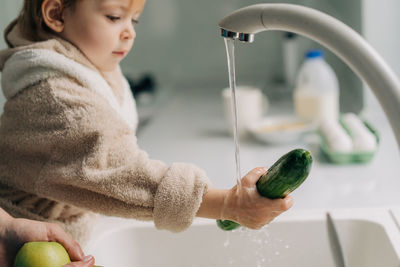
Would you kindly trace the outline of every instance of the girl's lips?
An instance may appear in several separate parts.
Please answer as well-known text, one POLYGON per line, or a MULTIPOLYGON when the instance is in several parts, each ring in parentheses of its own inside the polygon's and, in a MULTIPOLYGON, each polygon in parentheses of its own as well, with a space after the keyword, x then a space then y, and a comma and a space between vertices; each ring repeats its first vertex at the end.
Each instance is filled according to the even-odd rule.
POLYGON ((126 53, 127 52, 121 51, 114 51, 113 54, 119 56, 123 57, 126 53))

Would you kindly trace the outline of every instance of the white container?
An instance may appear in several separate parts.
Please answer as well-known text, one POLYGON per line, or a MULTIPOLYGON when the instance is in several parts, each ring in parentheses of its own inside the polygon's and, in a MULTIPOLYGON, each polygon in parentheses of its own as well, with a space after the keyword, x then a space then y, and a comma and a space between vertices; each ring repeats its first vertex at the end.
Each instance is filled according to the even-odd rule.
POLYGON ((294 102, 296 114, 301 118, 318 122, 325 121, 337 121, 339 116, 339 86, 337 78, 332 68, 328 65, 324 59, 322 51, 318 50, 311 50, 306 54, 306 58, 299 71, 297 78, 296 87, 294 93, 294 102))
MULTIPOLYGON (((241 137, 247 135, 249 127, 256 122, 260 121, 265 113, 267 112, 268 106, 268 100, 265 94, 258 88, 242 85, 244 86, 236 86, 236 96, 238 123, 238 135, 241 137)), ((233 134, 233 115, 232 111, 231 88, 226 88, 222 90, 222 97, 224 109, 225 117, 227 121, 228 128, 230 133, 233 134)))

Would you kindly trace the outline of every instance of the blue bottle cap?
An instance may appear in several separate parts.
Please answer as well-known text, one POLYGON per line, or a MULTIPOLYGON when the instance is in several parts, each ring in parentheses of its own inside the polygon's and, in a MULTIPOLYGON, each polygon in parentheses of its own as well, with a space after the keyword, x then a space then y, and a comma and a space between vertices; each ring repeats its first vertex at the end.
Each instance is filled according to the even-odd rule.
POLYGON ((306 58, 310 59, 313 58, 323 58, 324 55, 322 50, 309 50, 306 54, 306 58))

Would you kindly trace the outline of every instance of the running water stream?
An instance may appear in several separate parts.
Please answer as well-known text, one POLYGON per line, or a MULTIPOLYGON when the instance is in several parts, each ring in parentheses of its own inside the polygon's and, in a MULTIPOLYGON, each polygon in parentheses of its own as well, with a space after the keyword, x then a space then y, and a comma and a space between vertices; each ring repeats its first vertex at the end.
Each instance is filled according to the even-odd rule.
POLYGON ((238 112, 237 108, 236 91, 236 77, 235 68, 234 45, 234 40, 229 38, 224 38, 225 45, 226 49, 228 66, 229 77, 229 81, 231 92, 231 101, 233 124, 233 135, 235 147, 235 153, 236 175, 236 180, 238 191, 239 193, 241 189, 241 181, 240 158, 239 144, 238 127, 238 118, 237 114, 238 112))
MULTIPOLYGON (((236 92, 236 77, 235 68, 234 45, 234 40, 229 38, 224 38, 227 56, 229 79, 229 83, 231 91, 231 100, 233 131, 233 136, 235 149, 236 180, 238 193, 242 190, 241 181, 240 156, 239 145, 238 124, 236 92)), ((257 244, 257 249, 251 257, 257 257, 257 267, 265 266, 271 264, 274 259, 265 257, 265 250, 271 248, 268 228, 266 226, 264 229, 256 232, 249 230, 246 228, 241 228, 238 233, 243 239, 248 239, 257 244)), ((236 266, 242 262, 248 262, 249 255, 243 255, 239 258, 238 255, 231 256, 228 261, 228 265, 236 266)), ((231 232, 227 232, 226 240, 223 245, 226 249, 231 245, 231 232)), ((277 250, 274 256, 279 257, 281 251, 277 250)), ((273 240, 273 244, 277 242, 277 240, 273 240)), ((285 248, 289 248, 288 244, 285 248)), ((283 240, 278 240, 279 242, 283 240)))

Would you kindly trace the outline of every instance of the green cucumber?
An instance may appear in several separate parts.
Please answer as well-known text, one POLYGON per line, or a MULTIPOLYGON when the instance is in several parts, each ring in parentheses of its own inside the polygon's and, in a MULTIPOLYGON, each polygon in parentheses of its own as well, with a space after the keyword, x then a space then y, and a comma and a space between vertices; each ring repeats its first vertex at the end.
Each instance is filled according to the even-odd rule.
POLYGON ((240 224, 233 221, 227 220, 217 220, 217 223, 218 227, 226 231, 230 231, 235 229, 241 226, 240 224))
MULTIPOLYGON (((260 177, 256 184, 256 188, 261 196, 272 199, 283 198, 300 186, 308 176, 311 169, 312 161, 312 157, 309 151, 302 149, 294 149, 283 156, 268 169, 268 172, 260 177)), ((240 227, 240 224, 229 220, 217 220, 217 224, 222 230, 229 231, 240 227)))

